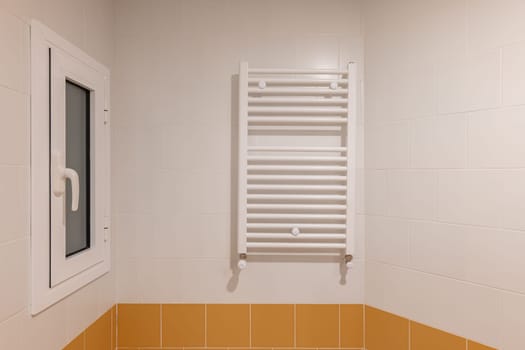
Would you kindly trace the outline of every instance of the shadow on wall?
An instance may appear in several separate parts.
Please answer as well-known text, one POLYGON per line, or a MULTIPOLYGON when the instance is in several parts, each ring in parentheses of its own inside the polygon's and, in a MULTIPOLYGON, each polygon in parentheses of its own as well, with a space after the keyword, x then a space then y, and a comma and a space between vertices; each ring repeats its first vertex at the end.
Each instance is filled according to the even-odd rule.
MULTIPOLYGON (((237 288, 239 283, 241 272, 237 264, 239 258, 237 252, 237 235, 238 227, 237 222, 238 200, 238 148, 239 100, 239 74, 231 76, 231 120, 230 174, 231 201, 230 214, 230 267, 232 274, 227 284, 227 291, 234 292, 237 288)), ((348 269, 340 256, 330 255, 292 255, 267 254, 263 255, 248 256, 249 262, 299 263, 340 263, 340 277, 339 284, 346 285, 346 277, 348 273, 348 269)))
POLYGON ((239 75, 233 75, 231 78, 231 102, 230 106, 231 114, 231 124, 230 171, 231 175, 230 176, 231 181, 230 185, 231 191, 230 227, 230 266, 232 273, 232 275, 227 284, 227 290, 230 292, 234 292, 238 286, 240 274, 240 270, 237 265, 238 258, 237 253, 237 222, 238 200, 237 191, 238 179, 238 122, 239 92, 239 75))

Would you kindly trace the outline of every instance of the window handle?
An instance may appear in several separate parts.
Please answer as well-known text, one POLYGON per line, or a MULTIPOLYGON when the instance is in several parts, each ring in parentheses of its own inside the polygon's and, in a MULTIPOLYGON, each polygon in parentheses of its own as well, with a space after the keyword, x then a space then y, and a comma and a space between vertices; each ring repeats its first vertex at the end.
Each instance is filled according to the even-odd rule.
POLYGON ((77 211, 79 203, 79 177, 77 172, 73 169, 69 168, 65 168, 62 154, 58 152, 53 152, 52 159, 53 183, 53 193, 59 197, 65 194, 65 188, 66 180, 69 179, 71 183, 72 197, 72 211, 77 211))

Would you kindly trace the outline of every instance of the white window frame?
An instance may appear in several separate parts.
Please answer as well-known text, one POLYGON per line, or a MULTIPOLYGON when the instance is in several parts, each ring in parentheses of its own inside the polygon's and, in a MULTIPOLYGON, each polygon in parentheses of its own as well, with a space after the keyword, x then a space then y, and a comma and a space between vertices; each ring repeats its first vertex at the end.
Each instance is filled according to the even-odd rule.
POLYGON ((37 21, 32 21, 31 26, 31 244, 32 294, 31 313, 36 314, 106 273, 110 270, 111 259, 110 236, 109 228, 110 224, 110 175, 109 84, 110 74, 109 69, 97 62, 82 51, 37 21), (57 167, 55 159, 65 159, 65 83, 66 79, 90 91, 90 165, 91 227, 89 248, 66 258, 65 230, 63 217, 65 201, 64 196, 58 197, 54 194, 57 167), (50 140, 50 123, 52 127, 53 140, 50 140), (50 153, 59 154, 61 157, 51 157, 50 153))

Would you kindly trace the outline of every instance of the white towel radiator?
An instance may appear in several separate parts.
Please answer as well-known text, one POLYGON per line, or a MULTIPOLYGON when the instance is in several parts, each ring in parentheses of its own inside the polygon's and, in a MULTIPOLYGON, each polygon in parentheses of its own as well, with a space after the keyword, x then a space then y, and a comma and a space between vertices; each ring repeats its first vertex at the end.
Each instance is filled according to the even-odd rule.
POLYGON ((250 69, 247 62, 241 62, 239 75, 238 240, 239 268, 246 268, 248 255, 303 255, 307 254, 340 255, 347 267, 351 265, 354 249, 355 218, 356 138, 356 63, 351 63, 343 70, 305 69, 250 69))

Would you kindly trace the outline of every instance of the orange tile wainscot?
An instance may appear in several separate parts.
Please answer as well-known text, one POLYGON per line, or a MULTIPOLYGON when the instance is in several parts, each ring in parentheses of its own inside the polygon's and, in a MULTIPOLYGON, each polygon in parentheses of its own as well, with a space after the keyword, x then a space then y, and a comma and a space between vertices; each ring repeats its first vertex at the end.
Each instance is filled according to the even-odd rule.
POLYGON ((343 350, 357 349, 378 350, 432 350, 436 349, 459 350, 491 350, 495 349, 455 335, 427 326, 373 307, 359 304, 156 304, 118 304, 109 310, 66 346, 63 350, 128 350, 157 349, 226 350, 232 348, 236 350, 291 350, 297 348, 304 350, 343 350))

